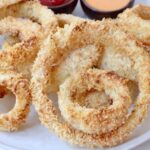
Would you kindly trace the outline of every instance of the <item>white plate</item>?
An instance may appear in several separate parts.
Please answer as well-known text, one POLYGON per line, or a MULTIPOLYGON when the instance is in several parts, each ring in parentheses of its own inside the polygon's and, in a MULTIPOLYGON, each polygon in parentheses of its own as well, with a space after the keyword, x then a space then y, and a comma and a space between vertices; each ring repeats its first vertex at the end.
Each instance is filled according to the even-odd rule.
MULTIPOLYGON (((41 126, 36 113, 33 107, 27 121, 19 131, 11 133, 4 132, 0 132, 0 149, 5 150, 34 150, 32 149, 39 150, 61 150, 59 149, 66 150, 71 150, 69 149, 76 150, 83 150, 83 148, 78 148, 70 145, 56 137, 56 135, 52 133, 49 133, 47 129, 45 127, 41 126)), ((137 129, 134 133, 132 137, 126 142, 125 143, 113 148, 109 149, 110 150, 127 150, 135 147, 141 144, 150 139, 150 129, 149 125, 150 119, 150 113, 149 113, 148 117, 142 125, 142 126, 137 129)), ((0 109, 3 113, 5 111, 7 112, 9 108, 12 108, 14 101, 12 97, 11 96, 7 96, 3 99, 5 100, 0 101, 0 109)), ((85 17, 84 13, 81 10, 79 4, 77 8, 74 13, 74 14, 82 17, 85 17)), ((142 3, 149 4, 150 4, 150 0, 141 0, 142 3)), ((137 3, 141 2, 139 0, 135 2, 137 3)), ((102 148, 99 148, 99 150, 102 150, 102 148)), ((88 150, 90 149, 86 149, 84 150, 88 150)))
MULTIPOLYGON (((47 150, 58 150, 62 149, 67 150, 73 149, 71 150, 81 150, 81 148, 78 148, 70 145, 56 137, 56 135, 52 133, 49 133, 47 129, 45 127, 41 126, 36 113, 33 107, 27 121, 22 127, 19 131, 11 133, 4 132, 0 132, 0 148, 7 150, 34 150, 32 149, 38 150, 42 150, 40 149, 47 150)), ((111 149, 112 150, 127 150, 132 148, 150 139, 150 129, 149 125, 150 119, 150 113, 149 113, 148 117, 142 125, 142 126, 137 129, 134 133, 132 137, 126 142, 125 143, 111 149)), ((14 96, 10 95, 9 95, 0 101, 0 112, 6 112, 11 109, 13 105, 15 101, 15 100, 14 96)), ((52 95, 51 98, 56 101, 56 99, 55 95, 52 95)), ((101 149, 99 148, 99 150, 103 150, 101 149)), ((86 149, 84 150, 88 150, 90 149, 86 149)))

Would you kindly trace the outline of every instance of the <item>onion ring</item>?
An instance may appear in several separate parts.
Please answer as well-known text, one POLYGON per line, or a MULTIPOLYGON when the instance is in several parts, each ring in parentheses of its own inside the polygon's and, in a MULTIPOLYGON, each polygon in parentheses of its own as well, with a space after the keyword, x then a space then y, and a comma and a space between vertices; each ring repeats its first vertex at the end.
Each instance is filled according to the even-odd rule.
POLYGON ((55 72, 52 73, 54 74, 53 77, 52 90, 53 92, 58 90, 59 85, 60 85, 64 82, 66 78, 74 74, 79 71, 92 66, 96 66, 98 61, 98 57, 99 55, 98 50, 95 46, 91 45, 88 45, 83 48, 80 48, 71 53, 56 69, 55 72), (79 64, 80 62, 80 66, 79 64))
POLYGON ((105 133, 110 131, 122 125, 126 118, 127 113, 128 115, 128 110, 130 106, 132 101, 130 97, 130 92, 129 94, 127 83, 126 85, 127 80, 118 76, 115 73, 96 69, 91 69, 87 71, 76 75, 72 77, 67 80, 60 86, 60 90, 58 96, 58 102, 61 113, 64 119, 76 129, 80 130, 87 133, 105 133), (107 107, 100 107, 99 109, 91 108, 86 108, 84 105, 82 106, 79 104, 85 100, 85 94, 91 92, 89 91, 95 90, 100 92, 104 90, 105 92, 113 102, 113 104, 107 107))
MULTIPOLYGON (((42 16, 44 16, 46 13, 46 7, 41 6, 36 2, 35 1, 22 3, 15 5, 14 5, 8 8, 3 11, 2 10, 3 14, 0 13, 2 19, 5 16, 9 15, 17 17, 21 17, 28 18, 35 20, 40 24, 42 25, 45 30, 46 27, 46 29, 53 25, 54 23, 55 28, 63 27, 67 24, 69 24, 69 25, 73 23, 86 21, 90 21, 92 20, 85 19, 75 16, 67 14, 59 14, 55 15, 55 19, 54 17, 53 14, 54 16, 53 11, 52 13, 50 9, 49 15, 49 19, 46 20, 50 22, 45 23, 42 16), (43 12, 41 18, 38 18, 38 16, 32 14, 33 16, 30 14, 25 13, 31 6, 32 8, 32 5, 36 7, 37 4, 40 7, 44 7, 42 8, 43 12), (22 12, 19 11, 20 7, 24 7, 23 8, 22 12), (52 21, 51 19, 52 17, 52 21), (57 23, 58 21, 58 25, 57 23)), ((15 37, 8 37, 8 38, 4 43, 2 46, 3 46, 3 49, 5 49, 10 46, 17 42, 19 40, 15 37)), ((36 15, 36 11, 34 7, 32 9, 34 10, 32 10, 36 15)), ((57 31, 56 29, 55 31, 57 31)))
MULTIPOLYGON (((36 72, 36 70, 39 71, 39 66, 41 66, 42 61, 45 68, 48 64, 44 64, 46 60, 48 61, 53 55, 53 60, 51 61, 54 61, 52 65, 53 69, 53 71, 50 78, 51 79, 51 83, 49 87, 49 91, 57 91, 60 84, 63 83, 66 78, 70 76, 76 72, 89 68, 93 66, 97 66, 99 62, 98 62, 100 55, 100 51, 102 51, 102 47, 99 47, 99 45, 96 45, 96 40, 93 36, 93 41, 88 42, 87 43, 85 38, 79 42, 76 42, 80 39, 76 38, 83 33, 81 31, 80 33, 80 28, 73 23, 69 25, 67 25, 66 24, 64 28, 57 29, 59 30, 54 34, 46 39, 43 45, 42 49, 39 53, 37 59, 36 59, 33 71, 36 72), (62 40, 62 36, 64 37, 62 40), (50 44, 53 43, 52 45, 50 44)), ((86 33, 86 32, 82 34, 87 34, 87 38, 92 33, 86 33)), ((81 22, 82 26, 84 26, 84 22, 81 22)))
MULTIPOLYGON (((74 42, 74 46, 83 44, 83 41, 89 42, 98 41, 105 46, 110 47, 117 53, 124 53, 131 59, 135 62, 132 66, 136 72, 136 75, 130 74, 128 70, 128 72, 131 77, 137 80, 139 85, 140 95, 139 93, 138 99, 135 103, 135 107, 129 116, 124 124, 117 129, 107 133, 101 134, 90 134, 77 130, 73 128, 65 122, 62 122, 60 118, 56 108, 51 100, 50 101, 47 95, 47 88, 50 82, 49 82, 53 69, 53 65, 56 60, 52 57, 40 61, 40 64, 44 66, 42 68, 38 68, 37 62, 36 60, 33 68, 31 84, 32 89, 33 103, 35 107, 41 121, 48 129, 54 132, 61 138, 67 141, 72 144, 89 147, 112 146, 116 145, 126 140, 134 129, 143 121, 147 113, 149 105, 150 95, 149 96, 150 90, 150 59, 148 53, 135 39, 131 37, 112 23, 110 24, 101 23, 89 24, 84 22, 84 25, 79 25, 76 27, 76 31, 80 31, 81 34, 78 35, 79 38, 69 39, 74 42), (91 33, 91 36, 85 36, 85 32, 91 33)), ((52 41, 50 47, 53 47, 52 41)), ((56 56, 57 50, 55 54, 56 56)))
POLYGON ((29 87, 29 83, 27 79, 22 75, 12 71, 6 71, 1 69, 0 72, 0 84, 2 87, 6 87, 9 90, 15 95, 16 95, 16 103, 13 109, 7 113, 3 114, 0 114, 0 130, 5 131, 12 131, 16 130, 20 127, 22 123, 24 123, 26 118, 29 111, 29 108, 31 100, 31 95, 29 87))
POLYGON ((39 23, 43 28, 43 34, 45 31, 46 35, 54 30, 56 30, 56 26, 58 25, 57 20, 53 12, 45 6, 41 5, 39 1, 34 0, 32 1, 27 1, 15 4, 10 6, 6 8, 1 9, 0 12, 0 17, 1 19, 7 16, 19 17, 28 18, 39 23))
POLYGON ((25 66, 34 60, 39 49, 39 45, 40 35, 37 35, 37 32, 40 32, 41 29, 39 25, 28 20, 21 19, 17 19, 12 17, 8 17, 0 21, 0 34, 5 34, 7 33, 14 36, 16 35, 19 37, 20 41, 20 42, 15 44, 15 45, 8 47, 4 50, 0 52, 1 69, 2 68, 14 68, 18 70, 24 70, 23 66, 25 66), (27 61, 28 59, 28 63, 27 61))
POLYGON ((133 34, 136 38, 142 41, 145 45, 149 45, 150 47, 150 7, 148 6, 140 5, 135 6, 134 8, 128 9, 122 13, 117 17, 119 18, 118 21, 119 23, 122 27, 124 29, 129 33, 133 34))

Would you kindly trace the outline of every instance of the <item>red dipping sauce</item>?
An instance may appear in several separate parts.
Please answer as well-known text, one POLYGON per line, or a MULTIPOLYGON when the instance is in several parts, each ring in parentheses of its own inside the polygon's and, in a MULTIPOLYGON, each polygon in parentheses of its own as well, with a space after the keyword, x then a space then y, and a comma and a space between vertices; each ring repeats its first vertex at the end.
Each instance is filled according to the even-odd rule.
POLYGON ((64 0, 40 0, 41 2, 41 4, 49 6, 57 6, 62 4, 66 1, 64 0))
POLYGON ((72 13, 72 12, 74 9, 78 1, 79 0, 40 0, 41 4, 42 4, 47 6, 51 9, 56 13, 72 13))

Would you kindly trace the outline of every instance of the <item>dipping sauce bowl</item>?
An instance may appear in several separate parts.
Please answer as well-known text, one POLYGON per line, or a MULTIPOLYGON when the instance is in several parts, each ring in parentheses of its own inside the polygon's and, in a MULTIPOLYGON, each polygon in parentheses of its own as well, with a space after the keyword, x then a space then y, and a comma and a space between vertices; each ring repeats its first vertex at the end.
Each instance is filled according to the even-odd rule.
POLYGON ((80 0, 82 8, 86 15, 93 19, 101 19, 105 17, 106 18, 110 17, 113 18, 117 17, 118 14, 122 12, 127 8, 131 8, 133 5, 135 0, 80 0))
POLYGON ((48 8, 52 9, 55 13, 65 13, 69 14, 72 13, 77 4, 78 0, 52 0, 54 1, 54 3, 50 1, 53 1, 51 0, 40 0, 41 4, 48 6, 48 8))

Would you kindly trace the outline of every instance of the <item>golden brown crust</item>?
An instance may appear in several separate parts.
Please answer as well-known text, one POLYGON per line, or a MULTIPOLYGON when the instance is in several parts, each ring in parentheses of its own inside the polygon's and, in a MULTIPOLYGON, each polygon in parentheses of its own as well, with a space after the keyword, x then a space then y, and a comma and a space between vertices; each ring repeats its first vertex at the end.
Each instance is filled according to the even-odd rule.
POLYGON ((52 11, 45 6, 41 5, 39 1, 35 0, 30 0, 32 1, 25 1, 11 5, 5 8, 1 8, 0 11, 0 19, 4 18, 1 22, 1 33, 8 33, 12 36, 11 40, 9 37, 7 41, 6 40, 3 47, 2 48, 4 51, 0 53, 0 57, 2 62, 3 62, 1 66, 4 67, 10 68, 14 67, 19 72, 25 73, 29 79, 30 75, 30 69, 35 58, 39 50, 40 44, 45 37, 51 32, 55 31, 58 24, 57 25, 57 20, 52 11), (7 16, 20 17, 16 19, 9 19, 12 17, 10 17, 6 19, 7 16), (19 18, 23 18, 24 19, 19 19, 19 18), (7 24, 6 28, 5 24, 7 24))
MULTIPOLYGON (((84 28, 85 22, 83 22, 79 24, 81 24, 81 28, 86 29, 82 31, 81 30, 83 29, 80 29, 79 25, 74 24, 74 23, 70 25, 66 25, 63 29, 61 28, 54 34, 52 34, 52 36, 53 37, 49 36, 45 40, 41 48, 41 50, 38 54, 38 56, 33 66, 33 72, 39 74, 40 71, 42 75, 43 73, 43 68, 47 68, 47 65, 48 67, 50 62, 51 66, 50 68, 49 68, 52 73, 50 78, 48 82, 50 82, 49 91, 56 91, 58 90, 58 86, 68 77, 75 73, 76 71, 80 71, 89 68, 93 66, 97 66, 99 62, 99 58, 101 54, 100 51, 102 51, 102 47, 101 46, 97 44, 95 37, 90 33, 86 32, 88 25, 84 28), (91 41, 87 40, 89 36, 93 36, 91 41), (39 66, 42 66, 41 70, 39 70, 39 66), (80 35, 84 38, 79 39, 80 35)), ((49 75, 49 71, 45 74, 49 75)), ((46 80, 43 82, 47 82, 46 80)), ((95 30, 97 30, 96 27, 95 30)))
POLYGON ((15 4, 24 0, 1 0, 0 3, 0 8, 3 8, 13 4, 15 4))
POLYGON ((91 69, 84 72, 78 73, 65 81, 60 87, 60 90, 58 96, 58 102, 61 113, 61 114, 66 121, 72 126, 76 129, 88 133, 105 133, 118 128, 118 127, 124 123, 127 117, 129 107, 130 107, 132 101, 131 100, 129 91, 126 82, 128 81, 125 79, 120 77, 113 72, 104 71, 104 70, 95 69, 91 69), (79 102, 82 101, 82 96, 84 100, 85 98, 85 93, 87 93, 92 90, 95 90, 100 92, 104 90, 112 101, 112 105, 111 105, 107 107, 102 106, 97 109, 93 108, 88 108, 83 105, 82 107, 79 102))
POLYGON ((1 70, 0 73, 0 85, 6 88, 12 92, 16 97, 16 102, 14 108, 7 113, 3 114, 0 114, 0 130, 5 131, 12 131, 16 130, 24 123, 29 111, 31 99, 31 93, 29 88, 29 84, 28 80, 24 78, 25 77, 20 74, 18 74, 12 71, 7 71, 1 70))
POLYGON ((6 47, 9 49, 6 49, 0 52, 0 62, 1 60, 0 67, 3 68, 16 68, 18 71, 23 65, 27 65, 26 64, 33 61, 36 56, 37 51, 38 53, 39 47, 38 43, 39 45, 40 36, 36 34, 38 33, 36 32, 40 32, 41 29, 39 25, 28 20, 17 19, 12 17, 8 17, 0 21, 0 34, 9 34, 15 36, 17 35, 20 40, 21 41, 17 43, 10 47, 6 47), (27 61, 28 59, 28 62, 27 61))
MULTIPOLYGON (((74 30, 74 34, 78 32, 82 33, 77 36, 79 38, 69 38, 73 43, 75 47, 79 44, 80 46, 87 42, 92 43, 94 38, 94 41, 99 42, 104 46, 104 50, 109 47, 112 47, 112 50, 117 54, 121 53, 127 57, 134 61, 134 63, 131 67, 136 70, 136 74, 128 73, 134 80, 138 81, 139 89, 139 94, 138 99, 135 103, 135 107, 124 124, 117 129, 107 133, 103 134, 90 134, 82 132, 73 128, 65 122, 62 122, 55 106, 54 106, 52 101, 48 98, 46 90, 50 82, 49 81, 52 70, 55 60, 53 55, 48 58, 43 60, 42 63, 43 67, 39 69, 37 67, 38 61, 35 61, 32 77, 32 81, 31 85, 32 87, 33 103, 35 107, 41 121, 48 129, 54 132, 61 138, 67 141, 72 144, 75 144, 81 146, 88 147, 113 146, 118 144, 126 140, 134 129, 143 121, 147 113, 149 104, 150 82, 150 60, 149 56, 142 46, 132 37, 131 37, 120 29, 113 23, 108 22, 108 24, 104 22, 100 23, 91 23, 89 24, 84 22, 84 24, 77 25, 74 30), (92 33, 93 36, 86 36, 85 37, 86 33, 92 33)), ((63 46, 65 42, 62 42, 61 45, 63 46)), ((57 55, 57 49, 54 54, 57 55)), ((51 42, 51 46, 55 46, 52 44, 51 42)), ((119 63, 115 65, 120 65, 119 63)))
POLYGON ((143 44, 149 45, 150 47, 150 6, 138 5, 130 9, 128 9, 118 16, 119 19, 117 20, 120 25, 123 29, 129 33, 134 35, 135 37, 143 42, 143 44))
POLYGON ((55 31, 57 24, 58 26, 57 20, 53 12, 45 6, 41 5, 39 1, 35 0, 29 0, 31 1, 27 1, 15 4, 5 8, 0 9, 0 17, 1 19, 7 16, 20 17, 27 18, 37 22, 38 23, 43 27, 43 31, 42 32, 47 34, 48 33, 53 31, 53 30, 55 31))

